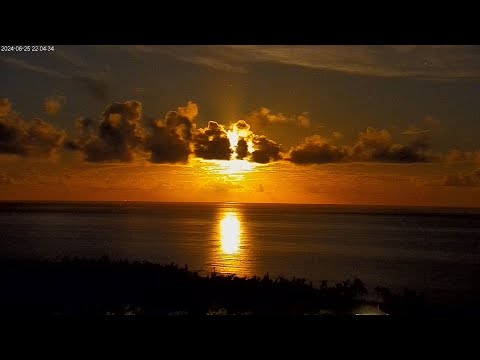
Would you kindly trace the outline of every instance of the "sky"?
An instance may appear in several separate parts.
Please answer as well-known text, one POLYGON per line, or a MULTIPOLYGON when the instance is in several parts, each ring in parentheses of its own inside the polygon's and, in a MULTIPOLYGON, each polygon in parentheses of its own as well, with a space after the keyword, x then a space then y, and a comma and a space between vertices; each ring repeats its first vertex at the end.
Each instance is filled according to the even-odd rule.
POLYGON ((52 51, 32 52, 1 52, 0 60, 0 200, 173 201, 221 201, 290 203, 395 205, 480 207, 480 47, 440 45, 366 46, 247 45, 143 46, 57 46, 52 51))

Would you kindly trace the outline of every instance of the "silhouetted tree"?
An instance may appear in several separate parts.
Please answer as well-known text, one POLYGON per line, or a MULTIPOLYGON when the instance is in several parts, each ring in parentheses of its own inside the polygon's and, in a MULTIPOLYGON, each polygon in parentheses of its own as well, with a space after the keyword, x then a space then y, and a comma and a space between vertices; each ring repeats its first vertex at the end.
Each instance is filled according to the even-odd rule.
POLYGON ((351 285, 354 296, 358 299, 363 300, 363 297, 368 293, 367 289, 363 283, 360 279, 356 278, 351 285))

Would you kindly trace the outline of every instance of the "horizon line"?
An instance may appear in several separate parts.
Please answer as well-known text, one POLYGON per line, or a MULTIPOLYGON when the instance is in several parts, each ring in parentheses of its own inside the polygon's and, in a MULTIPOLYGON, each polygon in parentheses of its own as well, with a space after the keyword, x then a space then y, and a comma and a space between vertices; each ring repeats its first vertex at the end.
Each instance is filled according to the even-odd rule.
POLYGON ((0 199, 0 203, 80 203, 118 203, 122 204, 127 203, 140 203, 163 204, 227 204, 250 205, 295 205, 318 206, 341 206, 364 207, 386 207, 409 208, 437 208, 460 209, 480 209, 480 206, 473 206, 437 205, 425 205, 391 204, 360 204, 338 203, 306 203, 284 202, 248 202, 226 201, 165 201, 143 200, 74 200, 52 199, 45 200, 19 199, 0 199))

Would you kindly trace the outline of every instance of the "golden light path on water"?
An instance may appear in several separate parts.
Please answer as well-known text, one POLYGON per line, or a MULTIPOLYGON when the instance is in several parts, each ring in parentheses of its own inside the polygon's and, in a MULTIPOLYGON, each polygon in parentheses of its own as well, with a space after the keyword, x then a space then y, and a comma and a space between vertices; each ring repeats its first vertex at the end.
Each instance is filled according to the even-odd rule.
POLYGON ((251 275, 251 253, 248 231, 243 223, 243 216, 240 208, 235 204, 225 204, 218 214, 217 221, 217 229, 215 232, 215 237, 211 255, 211 265, 215 267, 215 271, 224 274, 235 274, 239 276, 247 276, 251 275))
POLYGON ((223 253, 228 254, 234 254, 238 253, 239 249, 241 232, 240 231, 240 223, 238 219, 234 213, 226 213, 223 218, 220 222, 221 246, 223 253))

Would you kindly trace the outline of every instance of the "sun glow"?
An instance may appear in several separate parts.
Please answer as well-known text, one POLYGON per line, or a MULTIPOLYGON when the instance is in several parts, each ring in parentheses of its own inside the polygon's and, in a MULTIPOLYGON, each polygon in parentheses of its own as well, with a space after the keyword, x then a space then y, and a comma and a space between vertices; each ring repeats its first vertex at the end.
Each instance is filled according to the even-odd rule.
POLYGON ((232 125, 230 130, 227 130, 227 136, 230 143, 231 155, 229 160, 210 159, 208 160, 197 159, 201 164, 202 167, 208 172, 212 174, 225 175, 229 175, 229 179, 234 180, 243 180, 243 173, 252 172, 259 164, 248 160, 247 161, 248 155, 254 152, 253 139, 252 134, 248 126, 243 129, 239 129, 236 124, 232 125), (243 155, 246 156, 242 159, 238 158, 237 148, 238 144, 241 139, 245 140, 247 149, 243 148, 243 155))
POLYGON ((227 132, 227 136, 229 140, 232 153, 229 160, 209 160, 216 165, 209 170, 210 172, 222 175, 238 175, 245 172, 251 172, 255 168, 257 164, 244 159, 238 159, 237 146, 240 139, 244 139, 246 141, 248 153, 251 154, 254 150, 252 139, 252 135, 249 129, 250 128, 240 129, 235 124, 227 132))
POLYGON ((216 160, 214 161, 216 165, 215 168, 212 168, 212 172, 223 175, 233 175, 252 171, 256 166, 256 164, 245 160, 240 160, 237 159, 233 160, 216 160))
POLYGON ((231 213, 227 213, 220 223, 221 246, 223 253, 228 254, 236 254, 239 249, 241 232, 240 223, 238 219, 235 214, 231 213))
POLYGON ((231 130, 227 130, 227 136, 230 142, 230 147, 232 151, 232 159, 236 159, 238 154, 237 153, 237 146, 240 139, 244 139, 246 141, 249 154, 250 152, 251 154, 254 150, 252 139, 252 135, 249 128, 243 129, 238 129, 234 124, 231 130))

